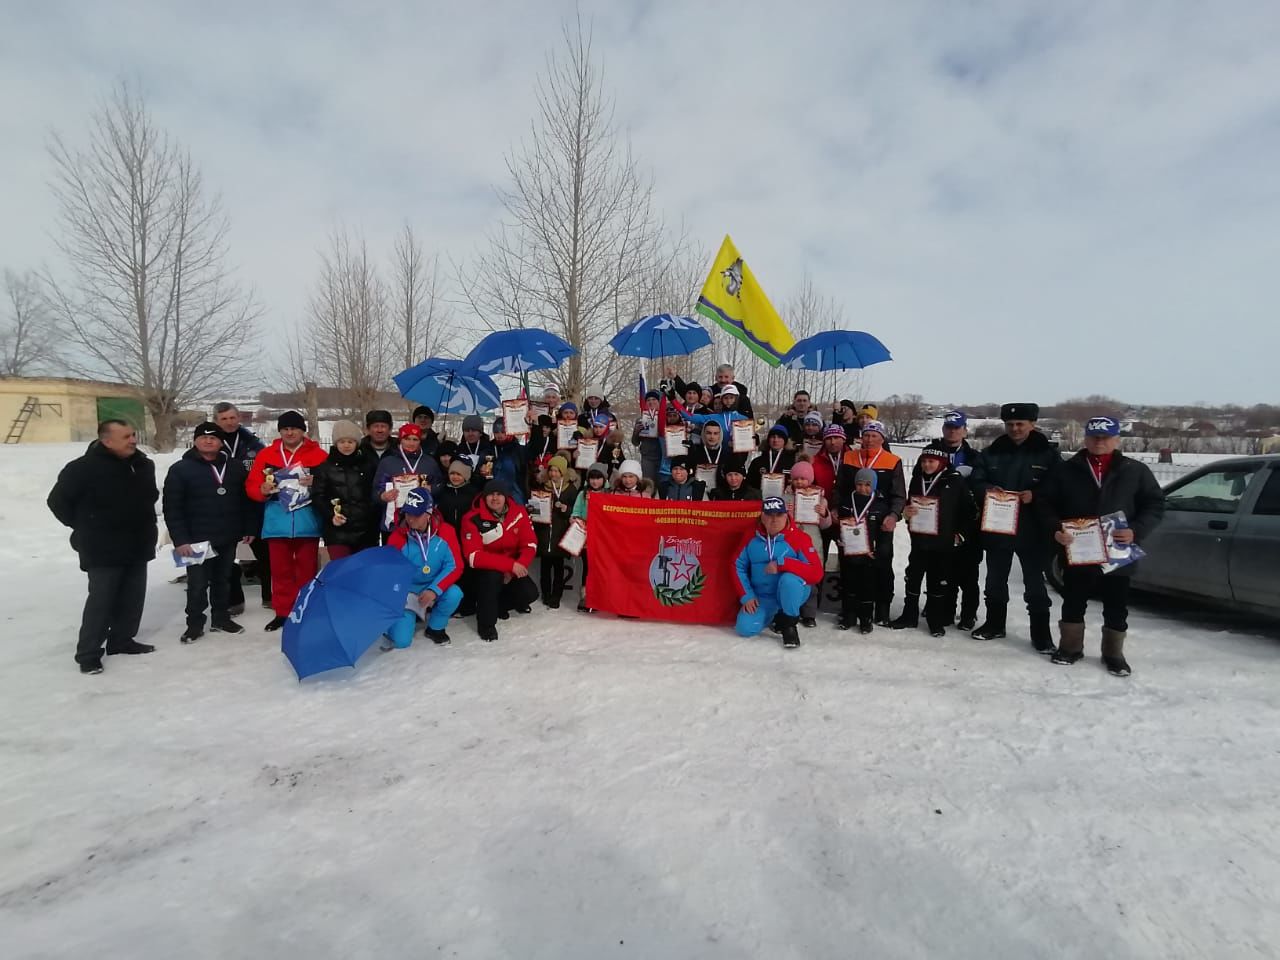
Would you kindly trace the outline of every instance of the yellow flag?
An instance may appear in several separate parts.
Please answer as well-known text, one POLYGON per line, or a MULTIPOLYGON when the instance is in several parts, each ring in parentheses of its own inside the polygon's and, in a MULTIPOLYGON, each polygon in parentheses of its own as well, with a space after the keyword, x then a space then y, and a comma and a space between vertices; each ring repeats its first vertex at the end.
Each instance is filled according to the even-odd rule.
POLYGON ((795 339, 770 302, 751 270, 744 262, 731 238, 727 234, 702 290, 696 309, 699 314, 712 320, 745 343, 754 354, 772 366, 779 365, 781 358, 795 344, 795 339))

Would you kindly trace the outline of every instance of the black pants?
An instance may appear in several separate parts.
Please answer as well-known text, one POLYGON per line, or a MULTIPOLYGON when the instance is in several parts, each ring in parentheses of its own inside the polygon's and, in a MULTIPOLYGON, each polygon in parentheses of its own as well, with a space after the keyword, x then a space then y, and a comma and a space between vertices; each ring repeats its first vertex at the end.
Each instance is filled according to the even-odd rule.
POLYGON ((1020 562, 1024 581, 1024 598, 1029 613, 1048 613, 1052 607, 1044 579, 1045 551, 1037 545, 1014 542, 1013 546, 1007 549, 986 548, 987 572, 985 586, 985 595, 988 606, 994 605, 1007 606, 1009 599, 1008 580, 1015 554, 1020 562))
POLYGON ((540 558, 540 578, 539 583, 542 596, 544 600, 551 599, 559 600, 562 596, 564 591, 566 570, 565 565, 561 557, 557 555, 545 555, 540 558))
MULTIPOLYGON (((271 599, 271 583, 268 541, 256 536, 250 547, 254 557, 261 590, 261 598, 264 605, 269 604, 271 599)), ((245 605, 245 595, 243 589, 243 569, 239 563, 232 565, 229 589, 229 606, 245 605)))
MULTIPOLYGON (((905 573, 905 596, 919 598, 931 557, 939 555, 949 557, 945 578, 948 579, 949 609, 953 609, 959 597, 961 618, 976 616, 980 600, 978 576, 982 553, 980 547, 966 542, 950 551, 928 551, 912 548, 905 573)), ((935 576, 944 576, 940 570, 935 576)), ((931 586, 929 591, 931 595, 935 592, 931 586)))
POLYGON ((1098 567, 1066 567, 1063 576, 1061 619, 1064 623, 1083 623, 1089 599, 1095 594, 1100 595, 1103 606, 1103 622, 1106 627, 1121 632, 1127 631, 1127 608, 1130 584, 1130 577, 1113 574, 1104 575, 1098 567))
POLYGON ((857 617, 859 604, 871 604, 878 598, 882 580, 882 569, 878 558, 873 561, 863 558, 841 557, 839 561, 840 567, 840 584, 841 612, 844 619, 849 622, 857 617))
POLYGON ((135 638, 141 621, 146 593, 146 561, 126 566, 112 567, 92 567, 88 569, 88 595, 84 607, 75 660, 80 663, 100 659, 104 644, 110 649, 135 638))
POLYGON ((204 628, 206 606, 210 608, 214 623, 227 619, 232 569, 235 565, 236 543, 214 545, 216 556, 201 563, 186 568, 187 586, 186 620, 188 627, 204 628))
POLYGON ((500 571, 484 570, 472 570, 472 582, 476 607, 477 627, 481 632, 495 628, 500 613, 508 613, 511 609, 531 605, 538 597, 537 585, 527 576, 514 578, 508 583, 503 582, 503 575, 500 571))

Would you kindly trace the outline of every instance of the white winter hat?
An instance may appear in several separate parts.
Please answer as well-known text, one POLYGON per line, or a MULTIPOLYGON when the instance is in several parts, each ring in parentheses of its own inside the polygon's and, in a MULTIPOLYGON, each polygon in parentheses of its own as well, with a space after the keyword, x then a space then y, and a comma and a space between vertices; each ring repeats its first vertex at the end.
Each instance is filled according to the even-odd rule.
POLYGON ((596 386, 588 386, 583 389, 582 394, 583 399, 591 397, 597 397, 603 399, 605 395, 603 390, 596 386))
POLYGON ((644 476, 640 462, 634 459, 629 459, 621 462, 616 472, 618 476, 630 473, 640 479, 644 476))

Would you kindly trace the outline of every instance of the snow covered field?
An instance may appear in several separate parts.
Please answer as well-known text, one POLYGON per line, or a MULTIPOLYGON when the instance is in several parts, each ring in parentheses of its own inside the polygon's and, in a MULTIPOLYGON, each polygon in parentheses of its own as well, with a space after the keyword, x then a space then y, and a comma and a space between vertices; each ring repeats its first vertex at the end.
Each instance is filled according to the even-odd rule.
POLYGON ((505 624, 498 644, 480 644, 470 623, 452 625, 453 646, 371 655, 356 672, 298 685, 256 608, 244 618, 251 632, 180 647, 182 590, 157 561, 141 638, 159 645, 152 656, 108 659, 104 676, 82 677, 71 660, 84 587, 63 531, 44 510, 44 492, 73 447, 0 448, 5 668, 0 682, 0 954, 7 958, 517 957, 521 958, 1276 957, 1280 936, 1280 641, 1275 630, 1148 603, 1132 619, 1130 680, 1113 679, 1096 664, 1097 627, 1081 665, 1057 669, 1029 651, 1023 617, 1006 643, 878 630, 867 639, 835 632, 827 616, 795 652, 764 638, 543 610, 505 624))

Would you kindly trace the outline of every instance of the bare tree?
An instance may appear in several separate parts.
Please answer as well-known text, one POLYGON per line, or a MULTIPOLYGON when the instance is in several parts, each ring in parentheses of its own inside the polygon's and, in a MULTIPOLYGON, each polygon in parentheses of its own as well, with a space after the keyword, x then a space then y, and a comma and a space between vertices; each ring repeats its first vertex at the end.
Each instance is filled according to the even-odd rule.
POLYGON ((390 285, 390 301, 397 333, 397 363, 406 368, 429 356, 434 356, 441 341, 443 328, 448 321, 446 306, 441 295, 439 255, 426 258, 411 225, 406 222, 394 245, 390 285))
POLYGON ((889 440, 903 441, 916 438, 927 421, 927 409, 920 394, 910 394, 902 395, 894 394, 882 401, 878 406, 879 417, 890 434, 889 440))
POLYGON ((652 185, 642 174, 615 126, 612 103, 605 96, 602 70, 593 57, 591 37, 579 20, 564 29, 564 49, 549 58, 536 89, 538 108, 528 139, 506 161, 512 185, 499 193, 507 218, 490 236, 487 249, 468 267, 457 270, 462 297, 482 326, 490 330, 537 326, 558 334, 579 350, 560 372, 564 392, 577 397, 586 383, 599 383, 607 390, 634 374, 635 362, 620 358, 604 346, 620 326, 659 305, 666 266, 679 259, 682 244, 668 244, 651 204, 652 185))
POLYGON ((344 229, 331 235, 329 250, 322 254, 320 275, 310 300, 306 332, 296 339, 290 366, 322 385, 336 387, 347 400, 344 413, 364 412, 377 405, 378 394, 385 390, 398 354, 391 325, 387 290, 371 260, 363 236, 353 240, 344 229))
POLYGON ((59 362, 57 346, 58 340, 50 311, 42 296, 36 276, 30 272, 20 274, 5 269, 3 277, 7 315, 0 329, 0 376, 22 376, 48 371, 59 362))
POLYGON ((44 274, 49 306, 69 346, 68 364, 83 375, 113 379, 136 386, 155 426, 154 443, 164 451, 175 443, 175 416, 185 403, 236 384, 256 365, 256 322, 259 312, 252 295, 236 282, 226 265, 228 223, 217 196, 207 196, 201 175, 191 156, 155 125, 142 96, 122 83, 93 117, 86 146, 77 149, 55 133, 50 142, 59 230, 54 239, 64 259, 63 269, 44 274))

